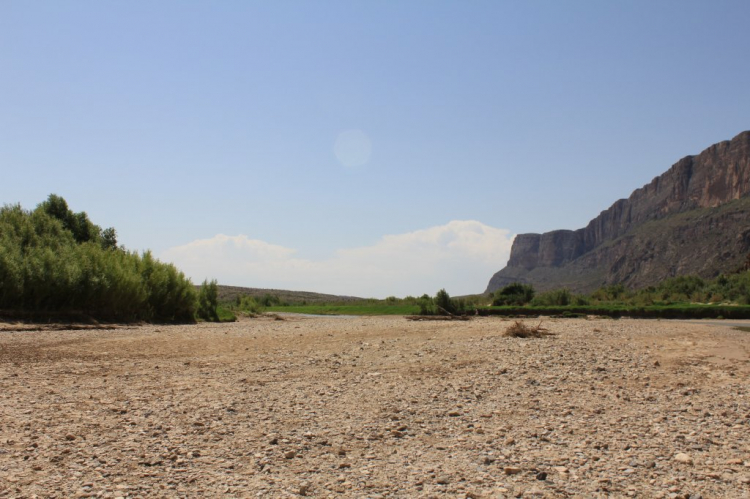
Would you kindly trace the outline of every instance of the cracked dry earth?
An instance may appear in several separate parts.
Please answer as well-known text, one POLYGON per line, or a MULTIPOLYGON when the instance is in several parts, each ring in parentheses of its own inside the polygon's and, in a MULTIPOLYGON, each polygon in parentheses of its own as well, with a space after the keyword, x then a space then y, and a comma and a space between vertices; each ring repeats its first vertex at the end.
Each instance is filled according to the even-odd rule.
POLYGON ((750 497, 750 334, 723 325, 641 320, 545 320, 544 326, 556 335, 539 339, 514 339, 501 335, 511 322, 496 318, 476 318, 467 322, 410 322, 401 317, 314 318, 289 316, 285 320, 249 319, 236 323, 70 330, 52 328, 33 331, 6 323, 0 332, 0 497, 473 497, 656 497, 685 498, 750 497))

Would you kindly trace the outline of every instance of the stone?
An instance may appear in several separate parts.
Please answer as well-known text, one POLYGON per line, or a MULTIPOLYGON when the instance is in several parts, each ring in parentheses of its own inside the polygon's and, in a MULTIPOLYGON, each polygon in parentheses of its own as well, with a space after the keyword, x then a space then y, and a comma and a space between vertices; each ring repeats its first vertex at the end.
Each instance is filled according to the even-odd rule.
POLYGON ((509 320, 481 317, 439 324, 407 321, 402 317, 342 318, 291 318, 281 323, 260 317, 232 323, 161 326, 163 333, 155 334, 152 326, 131 325, 115 332, 56 329, 25 334, 2 331, 8 324, 0 321, 0 380, 7 380, 10 371, 21 375, 3 384, 0 408, 0 497, 203 497, 457 497, 508 498, 543 491, 542 497, 672 497, 684 499, 701 492, 706 497, 737 497, 750 487, 750 435, 736 422, 749 411, 747 334, 728 327, 672 321, 544 318, 544 326, 558 334, 553 341, 516 341, 501 335, 509 320), (326 360, 334 353, 347 362, 338 372, 326 360), (733 357, 706 356, 716 345, 733 357), (680 451, 695 461, 692 466, 674 460, 680 451), (18 362, 8 359, 8 352, 25 352, 18 362), (359 350, 361 340, 382 347, 359 350), (659 370, 651 365, 657 359, 668 359, 659 370), (348 362, 355 350, 360 368, 348 362), (379 379, 366 377, 373 370, 384 373, 379 379), (457 419, 446 416, 454 408, 462 413, 457 419), (497 377, 499 366, 508 369, 508 376, 497 377), (688 401, 681 393, 692 390, 688 401))
POLYGON ((675 454, 674 459, 676 461, 680 463, 687 464, 693 464, 693 460, 692 459, 688 454, 679 452, 681 453, 679 453, 675 454))

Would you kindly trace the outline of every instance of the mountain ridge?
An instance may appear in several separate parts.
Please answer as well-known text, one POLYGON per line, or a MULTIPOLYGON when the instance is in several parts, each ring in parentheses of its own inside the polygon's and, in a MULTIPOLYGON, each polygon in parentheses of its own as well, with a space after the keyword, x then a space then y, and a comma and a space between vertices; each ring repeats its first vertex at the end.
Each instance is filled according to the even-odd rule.
POLYGON ((491 292, 511 282, 522 282, 536 285, 541 290, 565 286, 577 291, 590 291, 602 285, 621 283, 633 286, 650 285, 664 278, 695 270, 696 265, 686 264, 693 256, 707 258, 713 264, 701 266, 696 273, 705 277, 712 277, 725 270, 721 265, 732 265, 750 250, 750 237, 740 236, 738 241, 732 241, 732 231, 750 226, 750 206, 742 205, 742 211, 731 220, 715 218, 710 211, 733 201, 737 201, 750 194, 750 131, 744 131, 732 139, 712 145, 697 155, 683 157, 668 170, 631 194, 628 198, 618 200, 579 230, 558 230, 540 234, 519 234, 514 240, 507 266, 492 277, 486 291, 491 292), (630 238, 628 245, 621 238, 628 235, 635 236, 637 229, 647 223, 656 223, 682 213, 703 211, 704 220, 698 217, 692 226, 681 226, 677 234, 671 227, 650 238, 642 234, 630 238), (680 240, 686 233, 690 237, 702 237, 721 242, 700 245, 698 240, 690 247, 679 248, 669 239, 680 240), (661 254, 672 254, 677 264, 671 265, 661 254), (712 258, 711 251, 726 257, 712 258))

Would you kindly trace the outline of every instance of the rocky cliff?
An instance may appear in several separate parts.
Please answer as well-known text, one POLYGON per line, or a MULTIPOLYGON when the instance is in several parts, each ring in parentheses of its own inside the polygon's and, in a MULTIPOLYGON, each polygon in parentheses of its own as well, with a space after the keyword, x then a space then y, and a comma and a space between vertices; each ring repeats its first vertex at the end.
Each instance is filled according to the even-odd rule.
POLYGON ((750 250, 750 203, 746 197, 750 192, 750 130, 737 135, 734 139, 713 145, 696 156, 687 156, 679 161, 666 172, 632 193, 630 197, 616 202, 582 229, 554 231, 542 234, 520 234, 514 240, 508 265, 493 276, 487 288, 488 293, 514 281, 530 283, 542 290, 565 286, 577 291, 590 291, 606 284, 621 283, 634 287, 650 285, 671 276, 689 273, 711 277, 740 265, 750 250))

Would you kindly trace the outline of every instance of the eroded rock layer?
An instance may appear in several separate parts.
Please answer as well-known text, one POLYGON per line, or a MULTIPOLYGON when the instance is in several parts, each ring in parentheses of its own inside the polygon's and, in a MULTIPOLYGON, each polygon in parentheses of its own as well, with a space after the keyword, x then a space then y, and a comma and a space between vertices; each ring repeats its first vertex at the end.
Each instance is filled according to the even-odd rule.
POLYGON ((746 197, 750 192, 750 131, 745 131, 731 140, 715 144, 696 156, 688 156, 680 160, 666 172, 632 193, 630 197, 616 202, 582 229, 554 231, 542 234, 521 234, 515 238, 507 267, 495 274, 490 281, 487 291, 493 291, 514 281, 534 284, 540 290, 566 286, 577 291, 590 291, 606 284, 621 283, 636 287, 654 284, 665 278, 688 273, 711 277, 739 266, 750 249, 750 207, 746 197))

